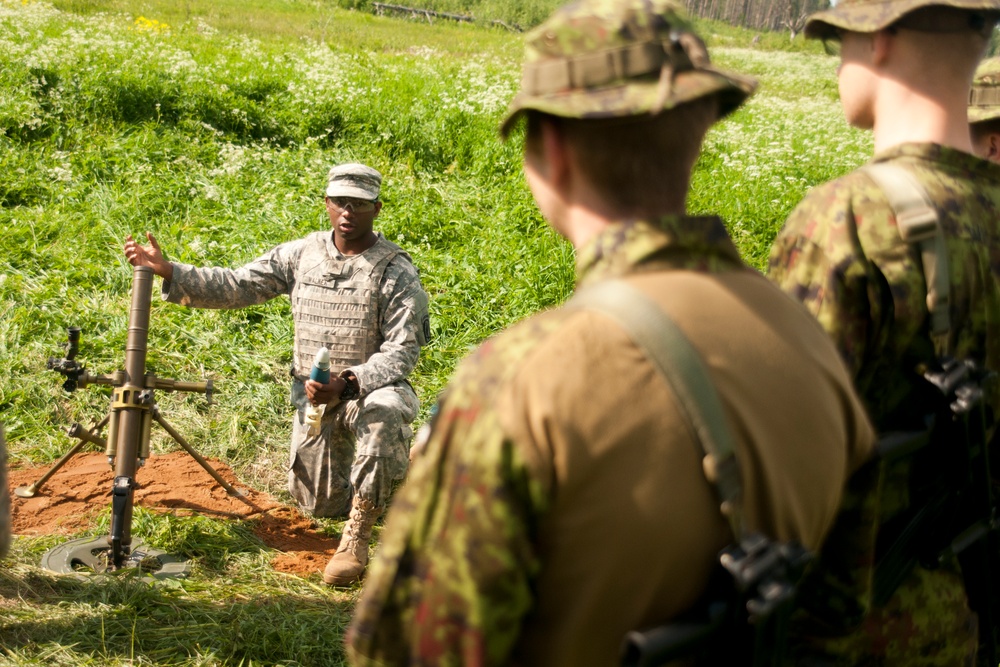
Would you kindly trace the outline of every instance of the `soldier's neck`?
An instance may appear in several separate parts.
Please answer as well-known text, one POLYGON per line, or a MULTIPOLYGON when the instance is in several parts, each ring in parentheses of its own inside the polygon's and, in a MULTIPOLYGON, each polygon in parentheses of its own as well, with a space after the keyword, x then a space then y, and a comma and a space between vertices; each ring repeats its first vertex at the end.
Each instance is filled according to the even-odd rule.
POLYGON ((973 149, 969 132, 966 107, 969 97, 969 83, 963 80, 953 80, 915 83, 902 77, 894 78, 886 76, 880 82, 874 103, 873 133, 875 154, 904 143, 933 143, 970 153, 973 149))
POLYGON ((378 238, 377 233, 371 232, 363 238, 350 240, 340 237, 334 232, 334 243, 340 253, 346 256, 351 256, 361 254, 373 246, 377 242, 378 238))

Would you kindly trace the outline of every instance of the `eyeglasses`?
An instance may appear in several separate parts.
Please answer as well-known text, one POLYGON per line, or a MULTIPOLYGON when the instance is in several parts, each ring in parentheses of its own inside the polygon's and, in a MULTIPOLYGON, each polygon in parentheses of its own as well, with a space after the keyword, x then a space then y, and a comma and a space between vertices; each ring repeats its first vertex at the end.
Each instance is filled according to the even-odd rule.
POLYGON ((365 213, 373 211, 376 205, 376 201, 360 199, 349 197, 327 197, 328 201, 341 210, 351 210, 357 213, 365 213))

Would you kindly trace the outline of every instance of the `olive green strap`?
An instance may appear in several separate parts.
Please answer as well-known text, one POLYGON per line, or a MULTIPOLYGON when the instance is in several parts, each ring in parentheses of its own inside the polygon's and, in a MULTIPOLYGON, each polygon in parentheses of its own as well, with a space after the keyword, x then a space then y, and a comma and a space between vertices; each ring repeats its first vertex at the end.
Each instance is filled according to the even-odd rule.
POLYGON ((569 302, 569 307, 593 310, 609 317, 619 324, 658 369, 671 388, 704 454, 703 465, 706 476, 716 489, 721 511, 729 523, 736 540, 744 536, 742 517, 742 481, 731 432, 721 403, 701 357, 672 319, 649 298, 623 280, 612 280, 584 289, 569 302))
POLYGON ((893 211, 900 236, 905 242, 916 245, 921 255, 926 287, 926 305, 930 316, 931 334, 936 337, 945 338, 950 329, 949 291, 950 287, 947 250, 937 211, 919 182, 903 166, 887 163, 873 163, 862 168, 881 189, 887 198, 893 211))

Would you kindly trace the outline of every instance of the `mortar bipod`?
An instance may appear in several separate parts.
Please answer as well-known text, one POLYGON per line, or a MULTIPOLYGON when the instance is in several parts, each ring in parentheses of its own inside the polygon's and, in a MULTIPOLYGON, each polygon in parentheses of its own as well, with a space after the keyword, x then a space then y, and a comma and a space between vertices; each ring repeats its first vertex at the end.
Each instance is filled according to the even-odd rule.
POLYGON ((125 567, 137 567, 146 573, 161 572, 165 576, 185 569, 177 566, 178 560, 158 552, 132 553, 131 523, 136 471, 149 458, 151 425, 154 420, 231 495, 259 510, 246 496, 223 479, 163 417, 155 403, 155 389, 204 393, 210 404, 213 390, 212 381, 184 382, 161 378, 145 373, 153 273, 148 267, 133 267, 132 295, 126 345, 125 368, 110 375, 91 375, 76 359, 80 337, 80 328, 70 327, 65 359, 48 359, 47 367, 66 377, 63 387, 68 392, 92 384, 114 387, 108 415, 88 431, 74 423, 69 434, 81 440, 34 484, 14 490, 17 496, 26 497, 34 495, 46 481, 88 442, 103 446, 114 471, 111 530, 101 546, 91 539, 77 540, 55 548, 43 560, 43 566, 56 568, 61 572, 72 572, 83 566, 98 571, 116 570, 125 567), (109 427, 106 441, 99 434, 105 424, 109 427))

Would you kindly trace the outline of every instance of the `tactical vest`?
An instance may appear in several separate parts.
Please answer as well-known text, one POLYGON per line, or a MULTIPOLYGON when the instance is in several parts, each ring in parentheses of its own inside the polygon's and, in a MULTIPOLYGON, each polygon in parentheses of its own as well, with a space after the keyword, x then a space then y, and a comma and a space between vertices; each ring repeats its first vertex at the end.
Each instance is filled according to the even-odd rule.
POLYGON ((383 342, 378 304, 381 279, 391 260, 397 256, 410 258, 401 248, 381 236, 373 246, 360 255, 344 256, 337 251, 330 232, 321 232, 308 237, 315 242, 307 244, 299 259, 295 285, 290 295, 295 331, 293 375, 300 378, 307 376, 317 351, 323 345, 330 350, 331 373, 338 374, 346 368, 366 362, 380 347, 383 342))

